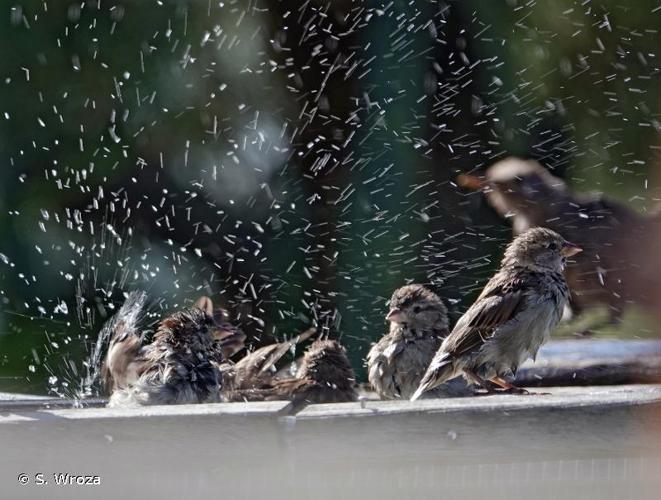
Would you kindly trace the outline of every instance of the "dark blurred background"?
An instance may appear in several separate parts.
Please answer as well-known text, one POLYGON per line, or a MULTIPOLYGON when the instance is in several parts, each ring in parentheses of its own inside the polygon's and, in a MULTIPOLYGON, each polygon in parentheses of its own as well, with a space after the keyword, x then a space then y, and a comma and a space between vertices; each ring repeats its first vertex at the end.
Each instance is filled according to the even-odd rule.
MULTIPOLYGON (((428 283, 445 298, 454 320, 467 308, 496 264, 512 230, 481 199, 455 185, 457 173, 478 171, 511 154, 537 159, 576 190, 605 192, 641 212, 654 210, 659 204, 659 36, 661 8, 657 1, 384 1, 145 0, 109 1, 32 0, 2 3, 0 18, 0 390, 73 393, 86 371, 99 329, 130 289, 147 289, 158 309, 170 310, 207 293, 230 310, 255 345, 294 334, 313 323, 330 336, 342 338, 358 371, 369 345, 385 331, 386 301, 394 288, 411 281, 428 283)), ((607 334, 641 336, 650 334, 644 318, 635 317, 607 334)))

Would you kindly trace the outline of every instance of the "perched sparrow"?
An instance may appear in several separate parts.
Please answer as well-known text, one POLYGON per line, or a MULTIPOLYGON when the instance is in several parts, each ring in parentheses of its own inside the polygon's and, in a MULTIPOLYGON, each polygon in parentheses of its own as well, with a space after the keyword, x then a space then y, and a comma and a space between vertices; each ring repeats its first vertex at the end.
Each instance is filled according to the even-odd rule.
POLYGON ((210 301, 205 298, 200 299, 195 306, 175 313, 162 320, 156 330, 151 344, 144 345, 137 331, 137 312, 129 321, 125 320, 127 311, 138 311, 144 307, 146 296, 141 292, 133 292, 113 320, 115 326, 104 368, 106 383, 113 388, 109 406, 132 404, 150 405, 155 404, 177 404, 219 401, 222 374, 219 365, 225 362, 225 355, 236 351, 244 338, 242 333, 216 316, 209 314, 210 301))
POLYGON ((648 306, 661 297, 661 273, 654 257, 645 252, 654 247, 654 238, 661 234, 661 216, 642 216, 619 203, 606 197, 570 193, 564 182, 534 161, 510 157, 498 162, 489 168, 484 179, 463 174, 457 179, 464 187, 483 190, 489 203, 503 217, 512 218, 514 234, 519 234, 532 227, 548 227, 583 248, 585 252, 568 266, 566 274, 571 293, 571 308, 578 315, 583 309, 602 304, 608 307, 612 320, 619 320, 626 306, 633 302, 648 306))
POLYGON ((418 284, 413 284, 396 289, 390 300, 390 310, 386 317, 390 324, 389 333, 382 337, 371 349, 366 357, 369 382, 381 399, 389 399, 410 398, 417 388, 434 355, 449 332, 448 325, 447 310, 442 301, 435 293, 418 284))
POLYGON ((317 340, 309 346, 304 355, 296 377, 281 379, 274 379, 267 383, 255 388, 224 393, 224 398, 229 401, 248 401, 291 400, 296 406, 311 403, 326 403, 356 401, 357 397, 355 390, 355 376, 345 350, 340 343, 334 340, 317 340))
POLYGON ((411 400, 416 400, 425 392, 461 374, 491 392, 495 386, 514 391, 518 389, 504 380, 503 376, 514 372, 529 357, 535 357, 539 348, 549 337, 551 332, 561 318, 569 293, 563 274, 566 258, 582 251, 576 245, 569 243, 555 232, 545 228, 533 228, 516 237, 506 249, 499 271, 491 279, 475 302, 459 320, 449 336, 445 338, 411 400))

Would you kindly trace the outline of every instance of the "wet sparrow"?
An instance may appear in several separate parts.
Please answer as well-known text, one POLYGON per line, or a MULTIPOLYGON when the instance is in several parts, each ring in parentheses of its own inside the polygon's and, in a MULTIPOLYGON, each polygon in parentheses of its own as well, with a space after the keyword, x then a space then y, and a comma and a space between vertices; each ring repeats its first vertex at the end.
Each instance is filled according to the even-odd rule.
POLYGON ((568 299, 569 292, 563 273, 567 258, 581 251, 579 247, 568 242, 555 232, 545 228, 533 228, 515 238, 506 249, 499 271, 490 280, 476 301, 459 320, 436 354, 411 400, 416 400, 425 392, 461 374, 491 392, 495 386, 514 391, 518 390, 501 377, 514 372, 529 357, 535 357, 540 346, 547 341, 552 331, 559 321, 568 299))
POLYGON ((162 320, 158 326, 150 344, 144 345, 137 331, 137 320, 126 320, 139 315, 127 316, 128 311, 140 311, 144 306, 147 297, 141 292, 133 292, 114 319, 116 323, 106 359, 104 371, 107 383, 112 386, 113 391, 108 406, 199 403, 218 401, 222 378, 219 365, 226 361, 224 355, 235 352, 244 338, 241 332, 221 319, 219 315, 210 314, 210 302, 207 298, 200 299, 195 306, 174 313, 162 320))
POLYGON ((232 401, 247 401, 290 400, 297 406, 312 403, 326 403, 356 401, 357 397, 355 389, 355 376, 343 346, 335 340, 316 340, 308 348, 303 356, 296 376, 291 378, 273 379, 269 382, 255 388, 235 391, 223 394, 225 400, 232 401))
POLYGON ((373 345, 366 358, 369 382, 381 399, 391 399, 410 398, 417 388, 434 355, 440 346, 443 338, 449 333, 448 326, 447 310, 442 301, 436 294, 421 285, 413 284, 396 289, 390 300, 390 310, 386 317, 390 324, 389 332, 373 345))

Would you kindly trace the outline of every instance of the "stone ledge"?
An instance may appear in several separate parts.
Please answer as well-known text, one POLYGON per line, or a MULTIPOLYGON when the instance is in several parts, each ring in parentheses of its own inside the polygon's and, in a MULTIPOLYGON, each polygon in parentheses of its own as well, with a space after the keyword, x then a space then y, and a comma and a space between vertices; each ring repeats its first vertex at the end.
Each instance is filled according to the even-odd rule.
POLYGON ((543 388, 548 394, 514 395, 491 395, 456 398, 419 400, 415 402, 403 401, 378 401, 372 400, 353 403, 323 404, 309 405, 292 415, 292 405, 288 401, 154 406, 127 408, 100 408, 28 410, 21 407, 0 409, 0 423, 9 423, 89 420, 193 417, 198 416, 231 416, 235 417, 256 416, 285 417, 292 420, 319 419, 415 414, 434 414, 509 411, 543 409, 565 409, 587 407, 592 408, 643 405, 661 403, 661 385, 627 385, 623 386, 569 387, 543 388))
POLYGON ((237 403, 202 404, 180 405, 154 406, 123 408, 93 408, 71 409, 58 409, 23 412, 15 411, 5 415, 0 414, 0 423, 18 423, 28 421, 77 420, 129 419, 142 418, 212 416, 279 416, 285 414, 289 411, 291 403, 287 401, 276 401, 274 402, 237 403))
POLYGON ((45 396, 28 394, 14 393, 4 392, 0 392, 0 404, 6 402, 19 401, 36 400, 41 401, 48 400, 50 401, 57 400, 60 398, 49 396, 45 396))
POLYGON ((624 386, 570 387, 542 388, 537 394, 525 395, 491 395, 444 399, 430 399, 413 402, 407 401, 367 401, 352 403, 309 405, 296 414, 296 419, 356 417, 421 413, 444 413, 486 411, 507 411, 537 409, 560 409, 586 407, 594 407, 625 406, 661 403, 661 385, 626 385, 624 386))

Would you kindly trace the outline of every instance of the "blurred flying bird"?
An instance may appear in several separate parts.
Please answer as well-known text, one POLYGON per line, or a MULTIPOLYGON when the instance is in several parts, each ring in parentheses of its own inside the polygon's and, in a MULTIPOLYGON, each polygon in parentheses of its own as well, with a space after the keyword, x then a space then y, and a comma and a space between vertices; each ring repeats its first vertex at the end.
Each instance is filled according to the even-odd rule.
POLYGON ((648 306, 660 298, 661 269, 655 261, 658 250, 650 254, 649 249, 655 247, 654 238, 658 236, 661 228, 661 216, 642 216, 623 205, 607 197, 572 193, 561 179, 555 176, 535 161, 510 157, 496 163, 487 170, 484 178, 468 175, 459 175, 458 184, 471 189, 483 191, 489 203, 501 216, 512 219, 514 234, 519 234, 532 227, 548 227, 586 250, 568 266, 566 274, 571 293, 571 306, 574 313, 578 314, 587 308, 602 304, 608 306, 611 320, 618 321, 628 304, 635 303, 648 306))
POLYGON ((172 314, 161 321, 150 344, 145 345, 137 330, 138 314, 127 315, 131 311, 139 311, 145 306, 146 294, 133 291, 113 319, 114 328, 104 368, 104 380, 113 391, 108 406, 199 403, 218 401, 222 381, 221 364, 226 363, 226 357, 240 349, 245 338, 242 332, 224 320, 222 312, 214 312, 210 299, 203 297, 194 306, 172 314))
POLYGON ((516 237, 507 247, 499 270, 490 280, 476 301, 459 320, 434 357, 412 399, 416 400, 424 393, 457 376, 461 375, 491 392, 497 387, 514 392, 520 391, 502 377, 516 372, 517 368, 529 357, 534 358, 540 346, 547 341, 552 331, 559 321, 569 296, 568 288, 563 273, 567 259, 582 250, 551 230, 544 228, 533 228, 516 237))
POLYGON ((230 401, 251 401, 290 400, 297 406, 312 403, 326 403, 356 401, 357 397, 355 389, 355 375, 343 346, 335 340, 316 340, 308 348, 302 358, 300 366, 295 377, 275 379, 254 388, 223 393, 224 399, 230 401))
POLYGON ((417 388, 434 355, 449 332, 448 327, 447 309, 440 298, 422 285, 412 284, 397 289, 392 295, 389 305, 390 309, 386 317, 390 324, 389 332, 373 345, 366 358, 369 382, 381 399, 391 399, 410 398, 417 388))

